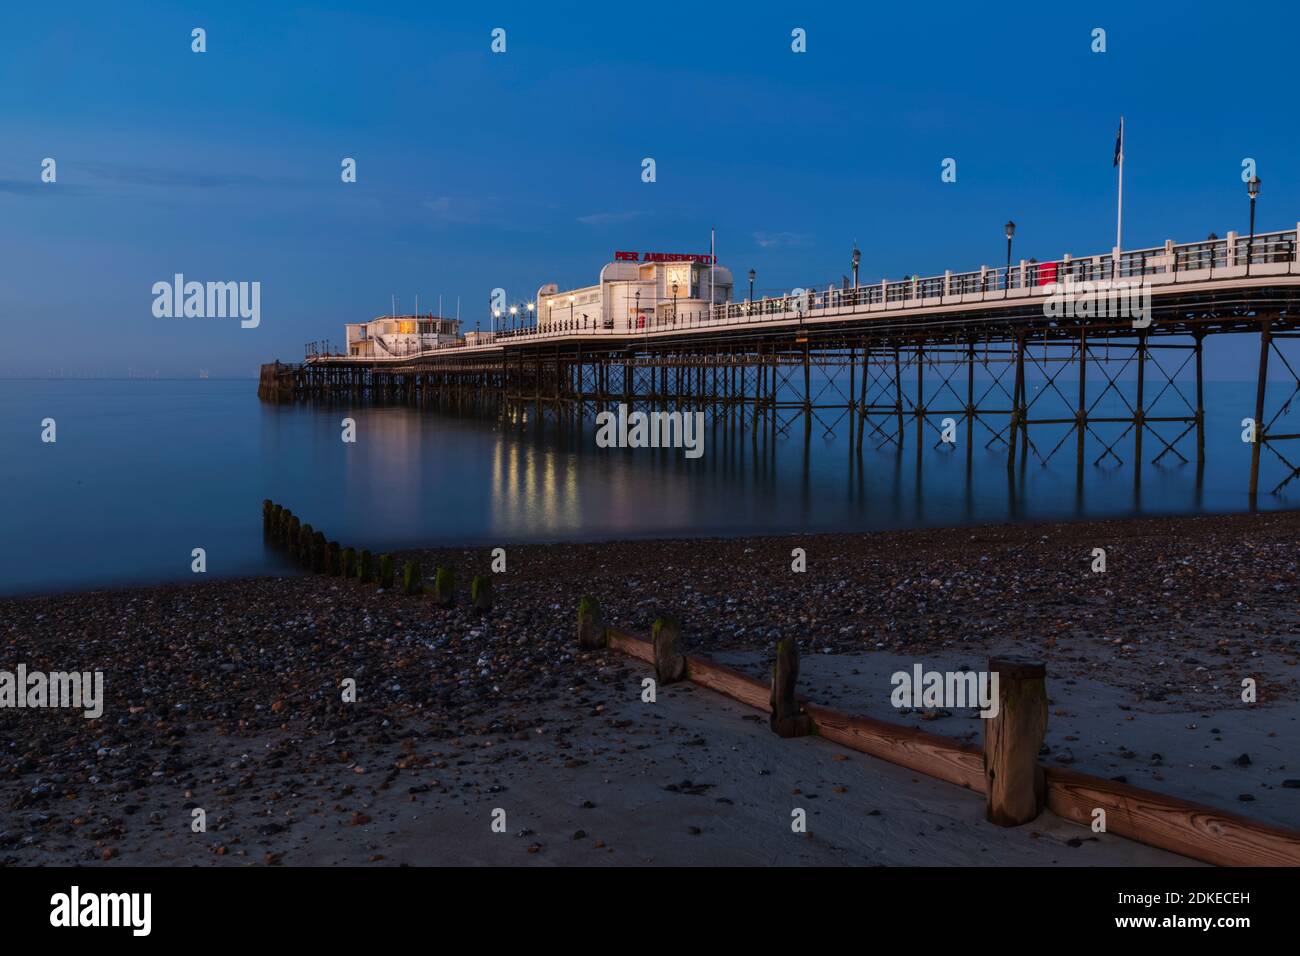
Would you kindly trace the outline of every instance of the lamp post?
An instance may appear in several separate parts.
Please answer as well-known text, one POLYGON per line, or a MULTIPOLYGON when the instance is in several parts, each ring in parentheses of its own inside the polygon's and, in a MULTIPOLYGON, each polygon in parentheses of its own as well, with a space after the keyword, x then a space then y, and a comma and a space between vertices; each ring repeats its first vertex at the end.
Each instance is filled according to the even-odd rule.
POLYGON ((675 327, 677 315, 677 307, 678 283, 674 283, 672 287, 673 293, 673 324, 675 327))
MULTIPOLYGON (((635 294, 635 303, 636 301, 635 314, 638 321, 640 318, 640 308, 639 303, 641 295, 641 291, 639 288, 635 294)), ((629 331, 633 326, 632 319, 629 319, 629 331)))
POLYGON ((1247 252, 1247 268, 1246 275, 1250 277, 1253 254, 1253 241, 1255 229, 1255 216, 1256 202, 1259 192, 1261 181, 1257 176, 1253 175, 1247 183, 1250 202, 1250 231, 1247 252))
POLYGON ((754 295, 754 286, 756 275, 756 270, 752 268, 748 271, 749 289, 749 301, 752 303, 754 295))
POLYGON ((492 326, 493 332, 495 335, 495 328, 496 320, 499 319, 501 313, 499 309, 494 309, 492 313, 493 319, 492 326))
POLYGON ((535 303, 529 302, 527 305, 527 309, 530 328, 535 328, 535 324, 533 321, 534 317, 535 303))
POLYGON ((852 253, 851 261, 853 277, 853 287, 855 291, 858 287, 858 277, 861 254, 855 243, 852 253))
POLYGON ((1009 295, 1009 289, 1011 281, 1012 241, 1015 230, 1015 225, 1014 221, 1008 220, 1004 228, 1007 241, 1006 273, 1004 279, 1004 299, 1009 295))
POLYGON ((573 327, 574 307, 575 299, 575 295, 569 295, 569 301, 571 314, 570 329, 574 328, 573 327))

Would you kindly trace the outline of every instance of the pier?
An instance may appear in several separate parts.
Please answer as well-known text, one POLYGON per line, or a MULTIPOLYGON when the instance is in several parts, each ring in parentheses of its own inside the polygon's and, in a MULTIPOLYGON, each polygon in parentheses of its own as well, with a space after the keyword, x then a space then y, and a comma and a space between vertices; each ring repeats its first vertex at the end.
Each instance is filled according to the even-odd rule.
POLYGON ((1008 469, 1073 449, 1080 478, 1086 464, 1132 465, 1137 482, 1144 462, 1205 463, 1204 354, 1223 335, 1258 334, 1255 402, 1241 414, 1254 420, 1247 488, 1253 502, 1260 489, 1261 454, 1266 448, 1284 467, 1282 479, 1264 490, 1277 493, 1300 474, 1284 419, 1300 389, 1299 365, 1283 346, 1300 335, 1300 228, 1130 250, 852 286, 845 284, 685 311, 659 310, 651 323, 554 321, 539 327, 498 331, 488 340, 384 356, 309 355, 302 363, 263 365, 258 394, 265 401, 328 400, 403 402, 455 412, 483 412, 508 420, 575 426, 620 402, 632 409, 703 411, 707 421, 758 442, 845 432, 854 451, 914 448, 918 460, 926 444, 939 444, 942 419, 951 418, 965 427, 964 453, 969 468, 976 443, 1005 453, 1008 469), (1107 395, 1119 397, 1123 415, 1097 413, 1107 395), (1073 410, 1067 417, 1046 411, 1048 395, 1073 410), (1126 370, 1137 378, 1132 400, 1119 385, 1126 370), (1269 405, 1268 384, 1282 385, 1285 397, 1269 405), (1041 373, 1043 385, 1030 395, 1026 373, 1041 373), (1177 378, 1194 374, 1194 387, 1177 378))

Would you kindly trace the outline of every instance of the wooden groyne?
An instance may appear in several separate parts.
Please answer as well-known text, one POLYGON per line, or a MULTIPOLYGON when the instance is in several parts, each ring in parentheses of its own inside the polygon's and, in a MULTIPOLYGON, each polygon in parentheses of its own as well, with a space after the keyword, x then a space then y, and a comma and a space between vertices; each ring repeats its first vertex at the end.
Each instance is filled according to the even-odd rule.
MULTIPOLYGON (((602 624, 580 605, 579 648, 599 643, 653 666, 661 684, 674 682, 662 667, 665 652, 682 659, 682 678, 772 715, 783 698, 794 698, 813 735, 986 796, 988 820, 996 825, 1019 825, 1033 819, 1045 808, 1070 821, 1090 827, 1103 810, 1107 832, 1200 861, 1223 866, 1300 866, 1300 833, 1193 802, 1071 770, 1037 765, 1044 722, 1020 720, 1008 706, 1031 682, 1042 700, 1046 693, 1040 669, 1022 662, 1010 662, 1018 680, 999 686, 1000 712, 1012 713, 1015 719, 995 725, 986 721, 986 746, 973 746, 916 729, 817 705, 793 694, 793 642, 786 642, 784 663, 779 655, 771 686, 732 668, 678 649, 676 629, 672 629, 671 649, 665 647, 661 628, 648 640, 602 624)), ((785 728, 774 721, 772 730, 785 738, 785 728)), ((1008 663, 990 660, 990 670, 1008 663)))

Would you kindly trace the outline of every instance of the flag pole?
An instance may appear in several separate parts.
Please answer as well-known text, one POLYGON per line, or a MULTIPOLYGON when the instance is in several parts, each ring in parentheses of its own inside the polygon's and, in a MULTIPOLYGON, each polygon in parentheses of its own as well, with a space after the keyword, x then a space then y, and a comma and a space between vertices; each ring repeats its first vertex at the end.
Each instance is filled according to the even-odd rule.
POLYGON ((1122 250, 1122 214, 1123 192, 1124 144, 1124 120, 1121 116, 1119 135, 1118 156, 1118 188, 1116 247, 1122 250))

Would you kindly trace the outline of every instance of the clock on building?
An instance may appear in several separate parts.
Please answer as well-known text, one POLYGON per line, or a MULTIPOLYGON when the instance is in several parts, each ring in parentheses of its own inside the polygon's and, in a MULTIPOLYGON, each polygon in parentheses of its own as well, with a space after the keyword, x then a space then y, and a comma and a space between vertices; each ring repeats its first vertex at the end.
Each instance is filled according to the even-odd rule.
POLYGON ((667 291, 671 295, 673 286, 678 285, 678 295, 682 297, 688 297, 690 292, 691 278, 691 264, 676 264, 665 267, 665 279, 667 291))

